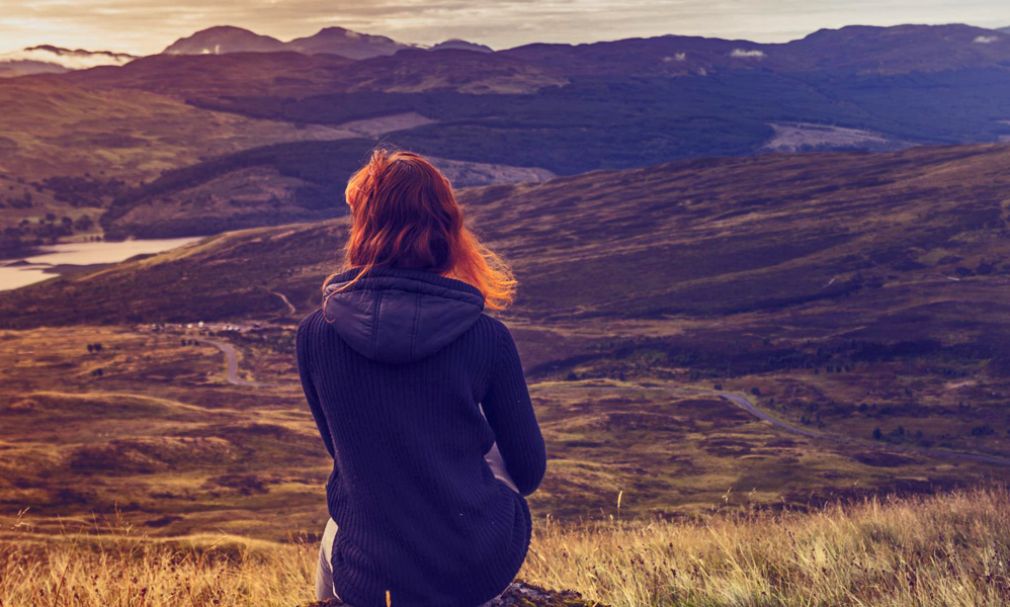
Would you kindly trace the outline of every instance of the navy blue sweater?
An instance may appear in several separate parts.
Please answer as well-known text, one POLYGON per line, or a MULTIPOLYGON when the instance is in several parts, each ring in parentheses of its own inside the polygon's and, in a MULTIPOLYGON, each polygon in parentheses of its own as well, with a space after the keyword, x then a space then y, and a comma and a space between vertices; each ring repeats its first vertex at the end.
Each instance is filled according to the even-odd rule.
POLYGON ((375 269, 344 292, 333 291, 355 276, 351 271, 331 279, 322 307, 301 321, 296 338, 298 366, 304 392, 327 450, 335 460, 326 488, 329 513, 338 525, 332 560, 335 592, 353 607, 384 607, 388 589, 394 606, 474 607, 494 597, 512 581, 527 555, 532 521, 525 497, 537 488, 546 470, 546 453, 514 342, 505 324, 483 313, 484 298, 473 286, 425 270, 375 269), (522 496, 495 478, 484 456, 496 440, 507 470, 522 496))

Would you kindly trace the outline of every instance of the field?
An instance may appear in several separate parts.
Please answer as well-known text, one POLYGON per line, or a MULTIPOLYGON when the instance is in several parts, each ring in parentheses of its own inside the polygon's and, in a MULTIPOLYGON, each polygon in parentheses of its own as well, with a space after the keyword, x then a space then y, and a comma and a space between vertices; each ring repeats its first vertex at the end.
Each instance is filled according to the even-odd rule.
MULTIPOLYGON (((313 534, 325 517, 321 491, 329 465, 294 377, 291 327, 252 324, 239 327, 210 325, 200 329, 169 325, 59 327, 1 333, 0 414, 3 430, 0 465, 0 503, 7 513, 27 508, 25 521, 53 533, 67 524, 113 515, 151 535, 168 537, 211 531, 278 541, 313 534), (221 347, 236 352, 234 377, 230 373, 221 347)), ((722 397, 727 394, 762 401, 742 389, 751 379, 731 378, 725 383, 681 380, 661 360, 640 355, 606 360, 622 369, 605 378, 590 362, 571 371, 532 373, 531 390, 549 447, 550 475, 530 503, 536 515, 566 521, 606 517, 619 498, 624 516, 656 516, 675 519, 721 511, 794 509, 881 492, 920 493, 989 478, 1005 478, 1005 461, 966 460, 885 441, 851 440, 852 431, 823 430, 823 435, 805 436, 766 424, 722 397), (650 374, 635 370, 635 365, 650 367, 650 374)), ((528 361, 537 362, 549 340, 517 326, 528 361)), ((776 386, 779 375, 754 379, 776 386)), ((954 445, 976 454, 978 445, 954 445)))
MULTIPOLYGON (((1010 428, 1005 406, 1010 387, 1004 290, 1010 269, 1004 189, 1010 155, 1003 146, 968 146, 873 154, 813 154, 677 163, 633 171, 593 173, 544 183, 480 188, 463 193, 480 231, 514 263, 521 283, 520 300, 505 319, 514 329, 548 441, 551 473, 532 503, 535 512, 568 520, 601 515, 621 495, 626 514, 676 517, 725 509, 804 507, 881 492, 919 493, 1008 477, 1010 428)), ((292 333, 296 321, 316 305, 320 280, 335 264, 344 222, 332 220, 231 232, 173 251, 0 294, 4 326, 0 415, 4 448, 0 502, 11 511, 29 506, 37 525, 119 508, 129 521, 166 536, 214 528, 273 540, 317 528, 326 463, 294 377, 292 333), (228 378, 221 344, 236 348, 238 376, 228 378)))
MULTIPOLYGON (((1005 539, 977 541, 1007 497, 999 490, 971 493, 1010 480, 1010 371, 1005 292, 1010 269, 1007 147, 989 145, 910 149, 898 152, 783 155, 693 161, 467 190, 461 194, 480 233, 514 264, 522 289, 516 306, 503 316, 516 336, 549 451, 548 477, 530 501, 541 534, 525 575, 529 581, 574 588, 613 605, 931 604, 920 597, 949 596, 942 604, 1000 604, 1007 587, 975 581, 978 570, 1005 577, 1005 539), (886 507, 858 505, 882 494, 913 500, 886 507)), ((297 321, 318 303, 320 281, 335 265, 346 222, 332 219, 223 233, 172 251, 88 270, 0 295, 0 513, 21 514, 5 548, 9 565, 69 571, 91 559, 134 559, 153 599, 169 584, 150 563, 168 559, 192 582, 193 596, 294 605, 325 515, 322 495, 329 465, 295 378, 293 334, 297 321), (257 581, 231 587, 219 577, 232 570, 257 581), (295 566, 262 573, 278 557, 295 566)), ((140 592, 141 584, 94 592, 140 592)), ((58 579, 44 593, 60 593, 58 579)))
MULTIPOLYGON (((824 605, 840 607, 934 605, 953 607, 998 607, 1010 600, 1010 519, 1010 497, 1004 488, 996 488, 902 500, 869 500, 844 508, 834 506, 811 513, 756 513, 713 517, 699 522, 625 521, 617 517, 600 522, 566 525, 550 522, 539 525, 520 578, 546 587, 576 589, 588 599, 617 607, 705 607, 824 605)), ((58 536, 41 536, 17 517, 0 518, 0 538, 18 541, 0 543, 0 600, 2 605, 75 605, 86 607, 141 604, 150 607, 200 607, 211 604, 291 607, 308 603, 317 548, 306 538, 281 544, 211 533, 158 541, 114 520, 99 524, 67 525, 58 536)))
MULTIPOLYGON (((152 535, 177 536, 210 530, 279 541, 296 534, 311 534, 325 518, 321 493, 329 465, 296 382, 289 333, 275 329, 220 334, 209 342, 195 330, 151 332, 142 328, 78 327, 3 332, 0 420, 3 427, 0 502, 7 512, 28 508, 25 520, 50 531, 112 513, 152 535), (237 376, 230 379, 222 352, 216 344, 236 344, 237 376)), ((849 497, 874 489, 925 490, 922 478, 937 486, 952 485, 970 471, 985 475, 988 466, 901 457, 875 444, 854 455, 827 447, 827 442, 785 434, 735 407, 709 386, 659 379, 532 379, 531 389, 550 449, 551 473, 531 502, 537 514, 564 520, 605 517, 620 495, 625 515, 689 516, 723 509, 796 507, 840 493, 849 497), (890 456, 904 463, 898 475, 886 461, 890 456)))

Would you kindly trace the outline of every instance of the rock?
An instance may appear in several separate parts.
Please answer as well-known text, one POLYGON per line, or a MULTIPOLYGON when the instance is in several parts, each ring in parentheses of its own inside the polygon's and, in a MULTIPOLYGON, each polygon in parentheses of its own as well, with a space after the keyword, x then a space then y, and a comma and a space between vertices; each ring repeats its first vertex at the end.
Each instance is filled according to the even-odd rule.
MULTIPOLYGON (((583 599, 578 592, 571 590, 565 590, 559 591, 549 590, 523 582, 517 580, 500 597, 488 604, 492 607, 608 607, 605 605, 583 599)), ((314 602, 305 607, 339 607, 347 604, 337 600, 331 600, 322 602, 314 602)))

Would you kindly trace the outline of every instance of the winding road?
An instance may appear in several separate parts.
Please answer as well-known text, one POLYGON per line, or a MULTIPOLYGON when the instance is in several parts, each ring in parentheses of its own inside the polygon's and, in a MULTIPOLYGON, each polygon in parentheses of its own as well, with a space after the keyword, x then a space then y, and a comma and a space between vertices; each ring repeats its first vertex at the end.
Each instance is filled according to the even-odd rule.
MULTIPOLYGON (((736 393, 716 391, 715 394, 754 417, 786 432, 807 438, 822 441, 831 441, 837 445, 846 445, 877 450, 894 451, 912 455, 919 455, 949 461, 978 463, 991 465, 1010 466, 1010 458, 1001 456, 941 449, 892 445, 883 445, 879 442, 825 433, 805 428, 783 420, 769 414, 743 395, 736 393)), ((243 379, 239 374, 238 351, 234 345, 224 340, 200 337, 195 340, 216 347, 225 355, 226 379, 229 384, 245 387, 272 387, 280 384, 243 379)))
POLYGON ((226 341, 201 337, 195 339, 195 341, 213 346, 217 348, 223 353, 225 358, 226 378, 227 382, 232 385, 248 387, 266 387, 280 385, 243 379, 239 376, 238 365, 238 352, 234 345, 226 341))
POLYGON ((905 454, 920 455, 943 460, 1006 466, 1010 465, 1010 458, 1001 456, 932 448, 889 445, 884 446, 875 441, 846 437, 819 432, 798 426, 771 416, 745 397, 739 394, 724 392, 717 392, 718 396, 728 401, 749 414, 778 428, 787 432, 818 440, 830 440, 838 444, 844 444, 879 450, 897 451, 905 454))
POLYGON ((296 308, 285 294, 279 291, 269 291, 273 294, 280 298, 283 303, 287 307, 289 316, 293 316, 297 314, 297 310, 296 308))

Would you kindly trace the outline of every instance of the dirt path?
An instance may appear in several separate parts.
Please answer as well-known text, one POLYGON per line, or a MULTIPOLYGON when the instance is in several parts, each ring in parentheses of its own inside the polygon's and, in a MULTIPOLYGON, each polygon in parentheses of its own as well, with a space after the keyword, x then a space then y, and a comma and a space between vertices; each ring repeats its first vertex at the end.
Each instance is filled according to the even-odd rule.
POLYGON ((285 294, 279 291, 269 291, 278 297, 284 303, 288 310, 288 315, 293 316, 297 314, 297 310, 296 308, 285 294))
POLYGON ((920 455, 938 459, 960 462, 969 462, 1003 466, 1010 465, 1010 458, 1000 456, 932 448, 889 445, 883 445, 875 441, 839 436, 807 429, 782 420, 768 414, 744 396, 735 393, 717 392, 720 397, 755 417, 787 432, 818 440, 829 440, 839 445, 846 445, 879 450, 884 449, 911 455, 920 455))

